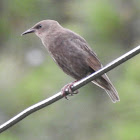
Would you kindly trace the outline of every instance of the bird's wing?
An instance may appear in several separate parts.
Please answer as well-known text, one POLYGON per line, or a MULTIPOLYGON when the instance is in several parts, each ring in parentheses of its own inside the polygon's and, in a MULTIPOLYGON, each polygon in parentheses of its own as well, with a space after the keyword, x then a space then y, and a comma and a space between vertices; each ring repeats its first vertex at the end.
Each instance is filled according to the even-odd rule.
MULTIPOLYGON (((102 68, 102 65, 97 57, 97 55, 93 52, 84 39, 80 38, 81 39, 75 39, 73 40, 77 45, 78 43, 81 50, 82 51, 86 52, 87 54, 85 59, 87 59, 87 63, 89 66, 90 67, 95 71, 96 71, 102 68)), ((120 100, 119 97, 119 96, 115 88, 111 82, 106 74, 104 74, 99 78, 98 78, 93 81, 92 82, 98 86, 106 90, 107 93, 111 99, 114 103, 120 100)))
MULTIPOLYGON (((75 39, 73 40, 77 45, 78 43, 81 50, 82 51, 86 52, 87 54, 85 60, 86 58, 87 64, 90 65, 88 66, 94 70, 92 71, 96 71, 102 68, 103 67, 101 63, 97 57, 97 56, 92 50, 84 39, 80 38, 81 39, 75 39)), ((108 82, 110 81, 107 79, 109 79, 106 74, 104 74, 100 77, 106 80, 108 82)))
POLYGON ((102 68, 102 65, 97 57, 96 53, 94 53, 87 43, 83 38, 79 38, 81 39, 75 39, 71 40, 76 44, 79 44, 79 50, 80 48, 82 52, 83 51, 87 53, 86 58, 85 58, 89 66, 95 71, 100 70, 98 69, 102 68))

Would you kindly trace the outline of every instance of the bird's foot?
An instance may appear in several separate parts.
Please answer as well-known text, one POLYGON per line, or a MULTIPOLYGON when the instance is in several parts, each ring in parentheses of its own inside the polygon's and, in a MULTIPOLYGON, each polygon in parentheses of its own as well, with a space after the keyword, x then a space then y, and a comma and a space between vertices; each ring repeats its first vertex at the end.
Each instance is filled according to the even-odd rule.
POLYGON ((67 96, 67 92, 70 93, 71 96, 73 96, 73 94, 77 94, 78 92, 78 90, 77 90, 73 92, 71 88, 75 82, 77 82, 78 81, 74 81, 74 82, 72 82, 64 86, 61 90, 62 95, 68 100, 67 96))

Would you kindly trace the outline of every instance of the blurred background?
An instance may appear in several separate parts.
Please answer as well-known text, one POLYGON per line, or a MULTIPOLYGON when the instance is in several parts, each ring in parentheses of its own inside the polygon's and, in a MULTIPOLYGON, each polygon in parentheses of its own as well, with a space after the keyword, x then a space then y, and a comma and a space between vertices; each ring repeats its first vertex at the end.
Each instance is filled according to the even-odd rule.
MULTIPOLYGON (((126 52, 132 49, 140 44, 140 0, 134 0, 81 0, 26 0, 22 1, 16 0, 1 0, 0 3, 0 124, 1 124, 26 108, 58 92, 66 84, 74 80, 63 73, 53 61, 42 44, 39 38, 32 34, 21 37, 20 34, 24 31, 32 26, 40 20, 49 19, 57 20, 61 25, 74 31, 84 37, 92 48, 97 54, 104 66, 105 65, 126 52)), ((113 140, 140 140, 140 72, 140 54, 122 65, 109 72, 108 75, 118 91, 120 96, 121 102, 113 104, 109 98, 103 90, 91 84, 86 85, 85 87, 81 88, 79 94, 69 98, 69 100, 63 99, 29 116, 17 124, 0 135, 0 140, 54 140, 58 139, 65 140, 113 140)))

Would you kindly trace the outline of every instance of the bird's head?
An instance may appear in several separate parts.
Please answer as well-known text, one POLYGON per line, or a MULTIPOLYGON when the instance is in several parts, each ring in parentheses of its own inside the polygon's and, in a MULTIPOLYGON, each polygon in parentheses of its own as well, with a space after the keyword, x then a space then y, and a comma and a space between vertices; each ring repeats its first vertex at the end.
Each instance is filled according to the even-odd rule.
POLYGON ((41 21, 36 24, 32 27, 21 34, 22 35, 28 34, 31 33, 35 33, 38 37, 42 38, 43 35, 49 32, 50 32, 58 27, 60 27, 59 23, 57 21, 51 20, 44 20, 42 21, 41 21))

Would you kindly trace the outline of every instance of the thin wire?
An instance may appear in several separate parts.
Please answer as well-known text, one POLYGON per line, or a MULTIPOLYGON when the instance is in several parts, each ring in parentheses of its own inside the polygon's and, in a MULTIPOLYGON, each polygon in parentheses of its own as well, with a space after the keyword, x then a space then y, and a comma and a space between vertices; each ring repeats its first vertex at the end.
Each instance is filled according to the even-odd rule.
MULTIPOLYGON (((92 81, 98 77, 109 71, 113 69, 119 65, 123 63, 136 55, 140 53, 140 46, 137 46, 137 47, 128 52, 120 57, 116 59, 101 69, 88 76, 73 84, 72 89, 72 91, 74 91, 80 88, 88 83, 92 81)), ((64 97, 61 93, 61 92, 58 93, 48 98, 33 105, 24 110, 6 122, 1 125, 0 128, 0 133, 6 130, 14 125, 23 119, 36 111, 37 111, 63 98, 64 97)), ((71 94, 67 92, 66 95, 71 94)))

